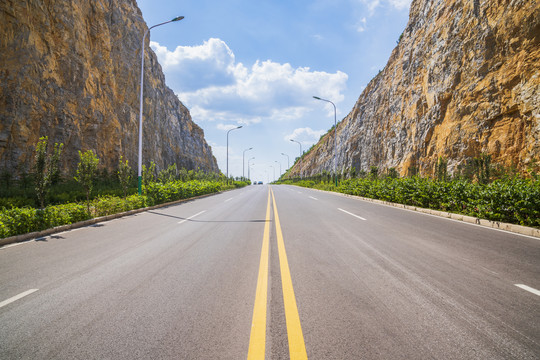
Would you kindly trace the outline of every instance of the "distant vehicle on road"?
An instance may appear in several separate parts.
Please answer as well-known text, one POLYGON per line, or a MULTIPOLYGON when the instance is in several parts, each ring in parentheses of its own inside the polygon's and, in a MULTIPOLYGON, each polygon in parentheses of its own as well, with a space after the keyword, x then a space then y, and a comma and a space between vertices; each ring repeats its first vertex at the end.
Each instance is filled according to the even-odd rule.
POLYGON ((258 184, 262 185, 264 183, 261 181, 259 181, 258 184))

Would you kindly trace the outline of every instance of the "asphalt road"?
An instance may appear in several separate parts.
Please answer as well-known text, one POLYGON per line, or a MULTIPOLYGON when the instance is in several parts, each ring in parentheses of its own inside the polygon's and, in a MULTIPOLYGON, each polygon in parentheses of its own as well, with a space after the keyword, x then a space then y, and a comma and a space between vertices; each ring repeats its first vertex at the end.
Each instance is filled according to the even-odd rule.
POLYGON ((0 359, 249 359, 298 359, 307 357, 316 359, 540 359, 540 239, 522 236, 304 188, 266 185, 250 187, 131 216, 0 249, 0 359))

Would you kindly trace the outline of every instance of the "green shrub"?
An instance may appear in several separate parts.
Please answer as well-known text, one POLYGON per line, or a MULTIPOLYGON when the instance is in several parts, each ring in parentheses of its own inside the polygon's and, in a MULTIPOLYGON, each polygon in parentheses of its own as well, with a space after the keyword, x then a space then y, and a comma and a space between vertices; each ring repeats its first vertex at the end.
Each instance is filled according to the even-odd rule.
MULTIPOLYGON (((81 203, 72 203, 57 205, 52 205, 40 210, 28 207, 13 207, 0 209, 0 238, 12 236, 46 229, 90 219, 90 218, 104 216, 157 204, 218 192, 226 188, 234 188, 248 185, 247 181, 235 181, 227 187, 222 181, 214 180, 192 180, 186 182, 174 181, 164 184, 156 182, 149 183, 146 187, 147 196, 131 195, 124 199, 120 196, 100 196, 89 202, 87 206, 81 203)), ((201 176, 202 172, 196 175, 201 176)))
POLYGON ((295 182, 291 180, 281 182, 307 187, 333 191, 402 204, 463 214, 480 218, 496 221, 520 224, 526 226, 540 227, 540 181, 515 177, 496 180, 488 184, 480 182, 474 183, 463 178, 444 181, 445 176, 441 176, 436 180, 416 177, 398 178, 386 177, 382 179, 371 176, 370 177, 350 179, 341 181, 337 189, 330 184, 323 182, 316 183, 312 180, 302 180, 295 182))

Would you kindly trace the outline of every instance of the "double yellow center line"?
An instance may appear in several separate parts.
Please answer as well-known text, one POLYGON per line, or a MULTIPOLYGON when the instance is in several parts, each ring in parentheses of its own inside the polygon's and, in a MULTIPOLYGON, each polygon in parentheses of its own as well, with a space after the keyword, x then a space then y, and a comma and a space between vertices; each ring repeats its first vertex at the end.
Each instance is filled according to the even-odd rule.
POLYGON ((281 228, 274 194, 270 187, 268 197, 265 225, 258 277, 252 323, 248 355, 248 360, 261 359, 265 359, 266 327, 267 295, 268 287, 269 249, 270 237, 271 203, 273 203, 274 217, 280 266, 282 288, 288 338, 290 359, 292 360, 301 359, 307 359, 307 355, 295 297, 281 228))

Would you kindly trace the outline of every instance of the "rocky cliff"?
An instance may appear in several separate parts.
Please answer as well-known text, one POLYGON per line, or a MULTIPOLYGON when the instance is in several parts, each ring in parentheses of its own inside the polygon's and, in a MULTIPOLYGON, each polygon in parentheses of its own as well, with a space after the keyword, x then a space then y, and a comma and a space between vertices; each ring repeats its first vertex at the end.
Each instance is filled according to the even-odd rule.
MULTIPOLYGON (((100 164, 111 170, 116 168, 121 155, 128 159, 133 169, 137 169, 141 42, 147 27, 135 0, 3 0, 0 5, 0 170, 15 172, 29 170, 33 160, 33 150, 40 136, 48 136, 51 141, 65 143, 63 168, 73 172, 78 161, 78 150, 94 150, 100 159, 100 164)), ((218 171, 217 163, 204 137, 202 129, 192 122, 189 112, 166 85, 163 73, 155 55, 149 46, 146 38, 144 98, 143 142, 143 164, 154 160, 159 170, 174 163, 189 169, 200 168, 207 171, 218 171)))
MULTIPOLYGON (((383 169, 396 168, 403 176, 411 168, 417 168, 424 177, 431 175, 438 157, 447 158, 449 171, 453 172, 468 159, 484 153, 491 155, 492 162, 524 170, 535 159, 540 161, 540 2, 528 0, 412 0, 408 24, 386 66, 368 85, 349 114, 337 125, 337 154, 338 172, 351 168, 367 171, 372 165, 383 169)), ((292 170, 292 176, 317 174, 324 170, 333 171, 333 149, 334 133, 332 129, 292 170)))

